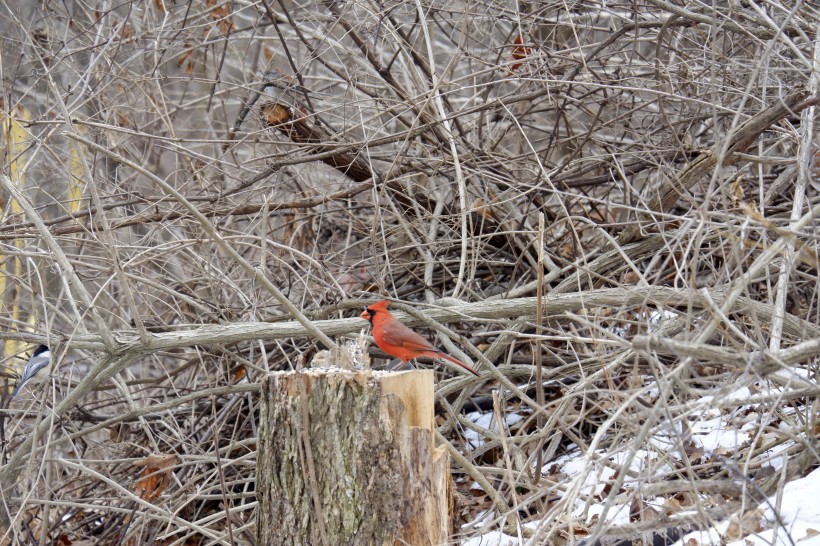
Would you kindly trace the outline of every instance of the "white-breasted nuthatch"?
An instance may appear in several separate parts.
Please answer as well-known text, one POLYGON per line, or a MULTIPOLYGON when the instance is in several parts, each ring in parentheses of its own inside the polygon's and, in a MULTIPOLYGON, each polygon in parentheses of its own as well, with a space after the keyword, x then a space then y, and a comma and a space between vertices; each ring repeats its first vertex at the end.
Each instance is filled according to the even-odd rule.
POLYGON ((36 384, 42 382, 49 376, 52 366, 52 360, 49 347, 43 345, 39 345, 32 354, 15 388, 10 397, 10 401, 25 384, 36 384))

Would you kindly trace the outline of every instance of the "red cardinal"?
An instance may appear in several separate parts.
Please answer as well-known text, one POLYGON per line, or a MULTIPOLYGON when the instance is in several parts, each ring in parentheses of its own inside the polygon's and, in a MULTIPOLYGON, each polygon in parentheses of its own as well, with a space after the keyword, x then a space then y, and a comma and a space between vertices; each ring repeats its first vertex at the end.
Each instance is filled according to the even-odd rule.
POLYGON ((397 357, 404 363, 419 357, 424 357, 444 359, 456 364, 477 376, 479 375, 474 369, 433 346, 430 342, 401 323, 387 310, 389 303, 388 299, 370 305, 360 316, 372 324, 372 334, 378 347, 390 356, 397 357))

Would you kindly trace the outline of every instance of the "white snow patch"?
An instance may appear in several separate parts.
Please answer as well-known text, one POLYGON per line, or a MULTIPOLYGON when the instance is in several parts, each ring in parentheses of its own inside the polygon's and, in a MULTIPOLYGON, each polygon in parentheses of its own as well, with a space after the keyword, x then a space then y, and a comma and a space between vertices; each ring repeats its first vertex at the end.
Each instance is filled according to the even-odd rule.
MULTIPOLYGON (((771 528, 758 533, 749 535, 737 541, 730 543, 726 546, 820 546, 820 535, 815 535, 820 529, 820 502, 815 501, 820 489, 820 467, 804 478, 787 483, 783 489, 779 522, 770 506, 775 506, 776 497, 769 497, 769 504, 762 503, 759 507, 765 511, 765 517, 771 528), (778 527, 775 539, 775 527, 778 527), (785 527, 780 527, 781 521, 785 527)), ((723 522, 717 526, 708 530, 687 534, 673 546, 684 546, 689 539, 694 539, 697 544, 704 545, 720 544, 722 536, 728 526, 728 522, 723 522)))

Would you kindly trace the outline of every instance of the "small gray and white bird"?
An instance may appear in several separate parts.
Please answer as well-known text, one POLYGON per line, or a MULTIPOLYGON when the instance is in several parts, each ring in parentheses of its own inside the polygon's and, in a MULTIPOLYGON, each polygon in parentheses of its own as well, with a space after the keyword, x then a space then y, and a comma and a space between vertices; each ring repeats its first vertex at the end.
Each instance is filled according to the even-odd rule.
POLYGON ((41 383, 48 377, 51 371, 52 363, 50 348, 44 345, 39 345, 35 350, 29 360, 13 392, 11 393, 10 400, 15 396, 24 385, 41 383))

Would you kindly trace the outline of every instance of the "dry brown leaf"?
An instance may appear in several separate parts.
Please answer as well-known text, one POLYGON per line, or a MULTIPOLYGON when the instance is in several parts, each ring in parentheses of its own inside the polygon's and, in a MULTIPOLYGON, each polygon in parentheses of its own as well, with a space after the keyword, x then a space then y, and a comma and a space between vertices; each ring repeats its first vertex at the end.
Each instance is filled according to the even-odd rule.
MULTIPOLYGON (((532 49, 524 45, 524 41, 521 34, 517 34, 514 40, 514 46, 512 50, 511 56, 513 60, 518 61, 527 59, 532 53, 532 49)), ((510 67, 513 72, 517 70, 523 64, 520 62, 515 62, 510 67)))
POLYGON ((744 192, 742 187, 742 183, 746 178, 742 176, 738 176, 731 185, 730 197, 732 201, 735 208, 739 208, 743 205, 745 201, 745 197, 744 192))
POLYGON ((291 120, 291 113, 287 108, 277 103, 269 103, 262 104, 262 107, 260 113, 262 118, 268 125, 275 126, 291 120))
POLYGON ((639 275, 632 270, 628 270, 623 277, 622 283, 626 285, 634 285, 638 283, 640 279, 639 275))
POLYGON ((191 73, 193 70, 193 49, 190 44, 186 42, 184 46, 184 50, 182 54, 178 57, 176 63, 178 67, 182 68, 183 66, 187 73, 191 73))
POLYGON ((231 18, 233 10, 230 2, 226 2, 217 8, 216 0, 206 0, 206 7, 211 8, 210 15, 211 19, 217 20, 219 29, 224 33, 228 33, 236 28, 231 18))
POLYGON ((722 537, 727 542, 737 541, 751 533, 756 533, 763 530, 762 522, 763 512, 759 509, 755 509, 744 513, 739 519, 734 515, 722 537))
POLYGON ((700 460, 705 456, 705 452, 702 446, 698 445, 693 442, 688 442, 684 448, 686 454, 690 462, 694 462, 700 460))
POLYGON ((470 208, 471 212, 487 220, 496 220, 492 209, 483 198, 477 198, 470 204, 470 208))
POLYGON ((575 255, 575 246, 571 243, 563 243, 558 249, 558 253, 562 258, 569 259, 574 259, 575 255))
POLYGON ((232 377, 233 383, 238 383, 247 376, 247 371, 244 365, 239 365, 234 369, 232 373, 232 377))
POLYGON ((174 454, 168 455, 151 455, 143 459, 135 461, 135 466, 145 466, 145 467, 135 485, 134 492, 142 499, 149 502, 156 500, 165 490, 169 486, 171 481, 172 467, 179 464, 181 460, 178 456, 174 454))

